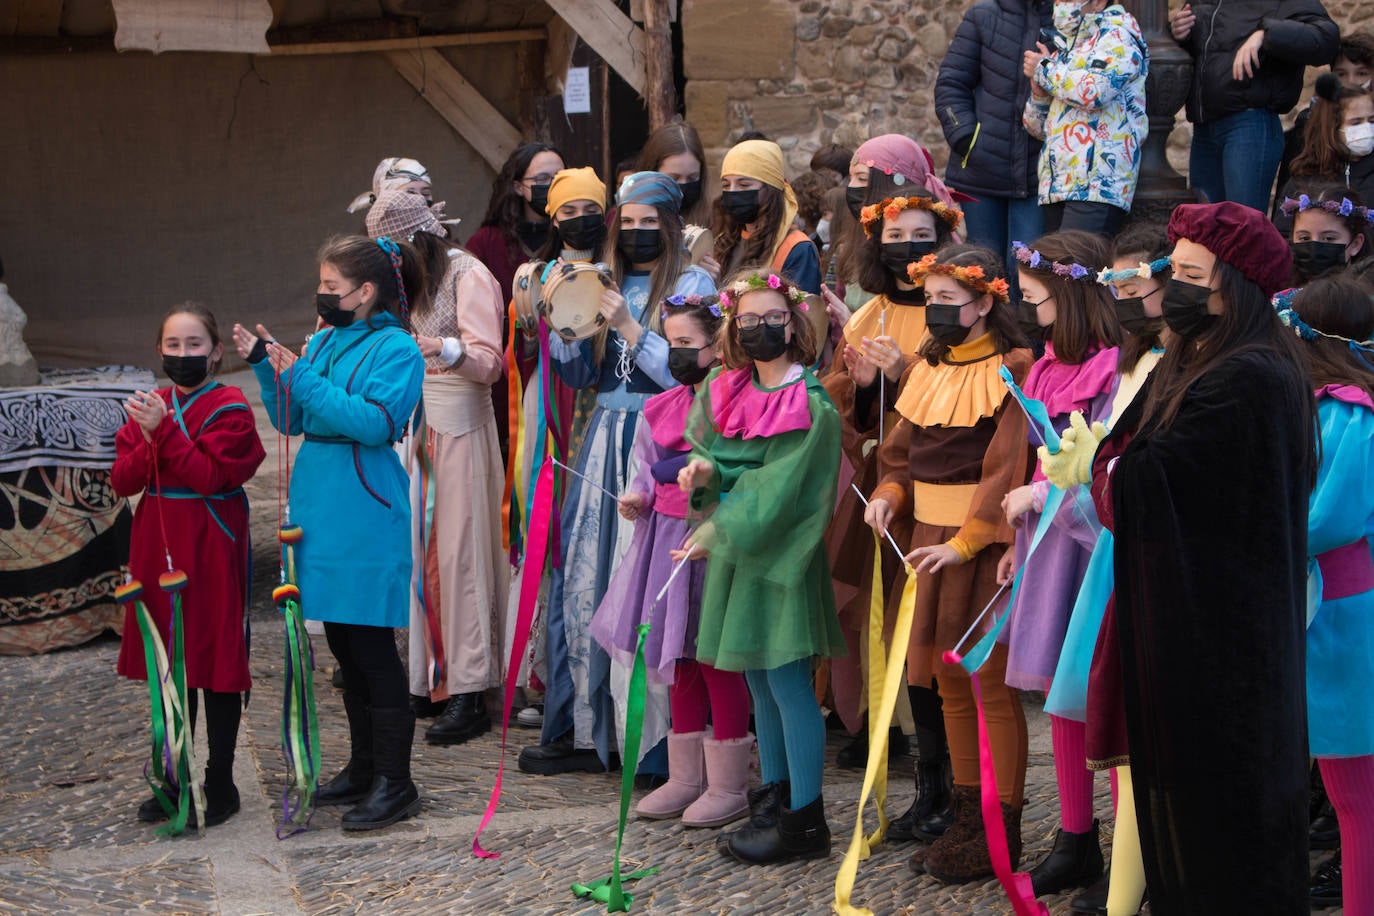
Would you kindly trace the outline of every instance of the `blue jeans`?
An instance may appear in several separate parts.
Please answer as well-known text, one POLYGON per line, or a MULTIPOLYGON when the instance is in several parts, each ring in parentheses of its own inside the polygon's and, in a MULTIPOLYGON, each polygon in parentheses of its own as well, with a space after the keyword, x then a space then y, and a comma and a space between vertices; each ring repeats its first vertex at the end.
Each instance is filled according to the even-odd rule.
POLYGON ((1190 155, 1190 183, 1192 188, 1202 193, 1209 202, 1234 201, 1267 214, 1272 188, 1284 148, 1284 138, 1279 116, 1268 109, 1250 109, 1203 124, 1195 124, 1190 155))
POLYGON ((962 204, 965 220, 968 241, 985 246, 995 252, 1001 252, 1005 260, 1009 280, 1013 290, 1013 300, 1019 296, 1016 280, 1016 262, 1011 251, 1011 243, 1017 240, 1031 245, 1043 232, 1044 226, 1042 211, 1036 197, 1014 198, 983 196, 978 200, 962 204))

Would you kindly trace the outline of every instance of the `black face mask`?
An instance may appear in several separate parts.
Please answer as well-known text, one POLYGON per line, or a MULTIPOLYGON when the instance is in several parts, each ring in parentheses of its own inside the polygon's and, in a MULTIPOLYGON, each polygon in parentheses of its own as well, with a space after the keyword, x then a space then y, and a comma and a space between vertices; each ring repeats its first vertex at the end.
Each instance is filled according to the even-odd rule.
POLYGON ((209 355, 189 356, 180 356, 164 354, 162 358, 163 372, 173 383, 183 388, 196 388, 205 381, 209 373, 209 355))
POLYGON ((1125 331, 1133 335, 1138 335, 1154 326, 1157 329, 1160 318, 1148 316, 1144 310, 1144 299, 1163 291, 1162 288, 1143 297, 1120 298, 1116 300, 1116 307, 1119 321, 1125 331))
POLYGON ((544 220, 528 221, 521 220, 517 227, 517 236, 524 247, 531 252, 536 251, 547 241, 550 223, 544 220))
POLYGON ((925 306, 925 295, 923 286, 909 290, 896 289, 886 297, 892 302, 904 306, 925 306))
POLYGON ((704 380, 710 371, 710 367, 700 367, 699 362, 700 348, 678 347, 670 347, 668 353, 668 366, 670 374, 680 383, 688 386, 695 385, 704 380))
POLYGON ((1171 279, 1165 288, 1162 303, 1164 321, 1171 331, 1183 338, 1195 337, 1213 324, 1219 316, 1206 312, 1207 302, 1212 293, 1211 288, 1171 279))
POLYGON ((1340 243, 1315 241, 1293 242, 1291 248, 1298 273, 1308 281, 1333 270, 1345 267, 1348 262, 1346 251, 1347 246, 1340 243))
POLYGON ((764 362, 769 362, 782 356, 787 351, 786 326, 773 327, 761 322, 757 327, 750 329, 738 328, 739 343, 746 354, 752 359, 764 362))
POLYGON ((1023 333, 1031 340, 1043 339, 1048 332, 1048 328, 1041 327, 1038 321, 1036 304, 1022 298, 1016 306, 1016 319, 1023 333))
POLYGON ((759 201, 760 189, 725 191, 721 193, 721 203, 727 214, 735 221, 742 224, 752 223, 757 219, 760 207, 759 201))
POLYGON ((702 182, 699 178, 691 181, 679 182, 678 186, 682 194, 682 201, 679 208, 680 212, 686 214, 701 198, 702 182))
POLYGON ((618 248, 622 255, 632 264, 646 264, 657 260, 663 252, 662 238, 658 229, 621 229, 618 240, 618 248))
POLYGON ((880 260, 889 271, 904 281, 908 281, 907 266, 918 261, 926 255, 934 252, 937 242, 932 241, 883 242, 880 247, 880 260))
POLYGON ((851 214, 855 219, 859 219, 863 208, 867 193, 867 187, 859 187, 847 186, 845 190, 846 203, 851 214))
POLYGON ((607 229, 604 216, 600 214, 589 214, 559 221, 556 225, 561 239, 568 248, 581 251, 597 251, 605 238, 607 229))
POLYGON ((537 184, 530 186, 530 196, 529 205, 532 210, 539 214, 546 214, 550 184, 537 184))
POLYGON ((966 341, 972 328, 961 325, 959 312, 966 303, 954 304, 928 304, 926 306, 926 317, 927 329, 938 342, 950 346, 956 346, 966 341))
POLYGON ((339 328, 347 327, 353 323, 356 317, 354 312, 344 309, 340 305, 342 295, 327 293, 316 293, 316 304, 317 314, 326 324, 339 328))

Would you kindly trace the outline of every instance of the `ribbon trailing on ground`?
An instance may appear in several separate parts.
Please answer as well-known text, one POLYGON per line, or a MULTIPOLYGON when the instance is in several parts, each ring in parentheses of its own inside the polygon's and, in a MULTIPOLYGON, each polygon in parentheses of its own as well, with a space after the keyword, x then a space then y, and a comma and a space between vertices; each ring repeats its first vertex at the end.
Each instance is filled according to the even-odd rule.
POLYGON ((612 876, 587 884, 572 884, 571 891, 579 898, 590 896, 596 901, 607 903, 607 912, 628 912, 633 898, 623 890, 622 883, 656 873, 657 867, 642 869, 625 876, 621 875, 621 849, 632 796, 641 740, 646 698, 647 677, 644 656, 644 641, 651 628, 646 622, 637 625, 637 641, 628 691, 620 801, 612 876))
POLYGON ((170 570, 159 577, 159 586, 170 594, 172 612, 169 636, 170 656, 147 607, 141 599, 143 587, 140 581, 131 579, 116 589, 115 600, 123 605, 132 603, 144 650, 147 680, 150 695, 151 753, 144 770, 145 778, 169 821, 157 830, 159 836, 177 836, 185 832, 194 809, 194 823, 203 834, 205 800, 202 787, 194 777, 195 768, 187 699, 181 591, 187 583, 186 574, 179 570, 170 570))
POLYGON ((531 512, 526 537, 526 549, 520 585, 517 616, 505 684, 502 723, 501 749, 495 781, 485 812, 473 839, 472 850, 475 857, 496 858, 499 852, 485 850, 478 840, 493 816, 500 801, 509 727, 515 690, 534 619, 540 585, 546 563, 551 519, 554 510, 553 495, 553 462, 546 459, 537 475, 536 486, 530 505, 531 512))
POLYGON ((273 592, 273 600, 283 616, 286 634, 285 655, 285 685, 282 713, 282 749, 287 768, 287 776, 282 798, 282 820, 277 829, 277 837, 281 839, 307 830, 315 809, 320 767, 320 749, 316 708, 313 686, 313 655, 301 607, 301 595, 296 578, 294 547, 304 538, 300 526, 285 525, 280 528, 282 583, 273 592))
POLYGON ((869 757, 858 805, 854 833, 836 878, 833 911, 840 916, 873 916, 872 911, 852 905, 850 901, 859 862, 867 858, 884 839, 889 820, 884 809, 885 804, 889 730, 902 680, 909 641, 917 590, 917 573, 907 564, 907 577, 901 598, 891 646, 885 660, 883 651, 884 597, 881 572, 881 542, 875 530, 873 579, 870 600, 868 696, 869 700, 869 757), (879 821, 878 828, 869 837, 864 834, 863 813, 870 792, 874 793, 879 821))

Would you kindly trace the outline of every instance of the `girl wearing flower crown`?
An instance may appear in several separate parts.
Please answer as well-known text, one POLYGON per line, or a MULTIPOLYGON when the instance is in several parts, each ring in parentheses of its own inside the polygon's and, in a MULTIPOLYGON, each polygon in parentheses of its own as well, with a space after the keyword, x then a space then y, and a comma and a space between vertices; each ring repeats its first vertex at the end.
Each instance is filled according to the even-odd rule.
MULTIPOLYGON (((924 291, 909 280, 908 268, 923 257, 948 246, 961 222, 961 213, 920 188, 911 188, 908 195, 891 197, 861 210, 864 239, 860 252, 862 286, 880 291, 845 323, 842 355, 824 380, 844 425, 845 456, 856 484, 866 493, 877 485, 875 446, 880 438, 879 424, 890 430, 899 418, 891 409, 902 375, 926 334, 924 291)), ((851 489, 845 488, 827 536, 837 587, 850 598, 842 603, 840 618, 849 653, 831 664, 831 681, 836 709, 854 738, 836 757, 840 766, 863 768, 867 762, 868 734, 863 718, 866 671, 859 648, 865 644, 872 572, 872 544, 863 522, 864 508, 851 489)), ((909 810, 895 820, 888 834, 892 839, 909 840, 919 831, 937 836, 947 823, 946 749, 938 699, 929 677, 911 684, 908 697, 899 699, 898 717, 916 732, 920 755, 915 774, 917 796, 909 810)), ((900 594, 897 563, 884 564, 886 592, 893 596, 891 613, 900 594)), ((903 753, 908 741, 894 724, 890 754, 903 753)), ((898 521, 896 537, 907 536, 907 521, 898 521)))
MULTIPOLYGON (((1014 245, 1025 308, 1034 307, 1037 324, 1049 334, 1045 352, 1026 378, 1025 394, 1043 403, 1057 432, 1068 427, 1072 413, 1080 412, 1089 425, 1105 418, 1110 409, 1122 332, 1110 294, 1096 279, 1108 263, 1109 250, 1101 237, 1074 230, 1042 236, 1033 246, 1014 245)), ((1014 566, 1025 566, 1004 637, 1009 642, 1007 684, 1019 689, 1049 690, 1059 660, 1069 618, 1098 532, 1090 508, 1080 504, 1077 491, 1067 493, 1054 519, 1040 520, 1052 487, 1038 463, 1032 484, 1012 490, 1004 504, 1007 520, 1018 527, 1015 554, 1004 558, 1002 573, 1008 579, 1014 566), (1032 555, 1029 544, 1038 537, 1038 546, 1032 555)), ((1051 716, 1055 763, 1061 806, 1061 828, 1053 853, 1030 871, 1036 896, 1097 881, 1104 868, 1092 808, 1092 772, 1086 768, 1083 722, 1051 716)), ((1032 429, 1033 444, 1041 445, 1041 431, 1032 429)))
MULTIPOLYGON (((1020 381, 1034 362, 1009 307, 1008 285, 998 255, 979 246, 957 245, 926 256, 910 267, 910 278, 924 288, 929 331, 902 380, 895 406, 901 418, 879 450, 881 483, 874 492, 864 519, 877 531, 890 531, 903 516, 912 518, 907 537, 913 551, 906 557, 918 572, 918 586, 907 664, 911 683, 938 683, 953 770, 953 825, 912 858, 912 864, 947 883, 961 883, 993 874, 979 807, 978 731, 971 680, 961 667, 941 661, 998 591, 997 563, 1014 538, 999 509, 1006 493, 1026 480, 1029 466, 1025 416, 1010 398, 998 372, 1004 366, 1020 381)), ((1018 696, 1003 683, 1007 650, 998 646, 980 673, 989 736, 995 750, 1003 812, 1014 861, 1020 853, 1020 821, 1028 737, 1018 696)))
POLYGON ((629 549, 610 581, 590 628, 593 637, 627 669, 633 661, 639 622, 651 623, 644 650, 649 681, 669 685, 672 729, 668 734, 668 782, 639 801, 636 811, 643 817, 659 819, 681 816, 686 826, 718 826, 742 817, 748 810, 746 791, 753 740, 747 733, 749 698, 743 675, 694 660, 705 560, 691 560, 686 571, 674 578, 662 600, 657 597, 673 573, 669 553, 683 544, 694 516, 677 481, 677 473, 686 463, 691 446, 683 439, 688 413, 705 378, 719 360, 718 332, 723 320, 717 297, 673 296, 662 303, 664 333, 669 344, 669 369, 681 384, 647 400, 635 437, 634 463, 638 470, 618 503, 621 516, 635 523, 629 549))
POLYGON ((1343 269, 1369 253, 1368 233, 1374 216, 1364 205, 1356 192, 1340 184, 1298 184, 1292 196, 1284 198, 1279 206, 1279 211, 1291 220, 1290 244, 1294 263, 1293 284, 1299 287, 1316 278, 1343 269))
POLYGON ((746 862, 761 864, 828 855, 831 843, 820 791, 826 728, 812 686, 812 658, 843 652, 823 536, 833 514, 840 456, 841 421, 829 396, 807 368, 816 360, 817 342, 803 291, 775 273, 737 273, 720 293, 727 322, 720 336, 724 368, 709 376, 688 417, 687 436, 693 456, 678 478, 694 509, 715 509, 675 556, 707 557, 696 658, 723 671, 744 671, 752 695, 764 787, 750 794, 751 823, 722 837, 722 851, 746 862))
POLYGON ((1317 396, 1321 456, 1316 485, 1310 497, 1307 548, 1309 568, 1316 567, 1321 581, 1320 601, 1305 633, 1309 752, 1316 757, 1328 795, 1338 814, 1343 861, 1341 905, 1350 913, 1374 912, 1374 875, 1367 864, 1374 860, 1374 720, 1366 695, 1374 679, 1374 567, 1369 538, 1374 535, 1374 502, 1367 485, 1370 466, 1374 466, 1374 317, 1365 285, 1340 276, 1316 280, 1295 294, 1282 293, 1274 300, 1281 319, 1304 341, 1303 356, 1317 396))

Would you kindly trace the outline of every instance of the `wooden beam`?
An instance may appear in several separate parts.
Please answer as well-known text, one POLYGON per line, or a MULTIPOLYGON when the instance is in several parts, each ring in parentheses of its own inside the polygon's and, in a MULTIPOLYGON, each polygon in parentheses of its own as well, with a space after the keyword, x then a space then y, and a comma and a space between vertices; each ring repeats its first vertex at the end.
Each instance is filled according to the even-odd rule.
POLYGON ((676 86, 674 80, 669 0, 643 0, 642 8, 645 34, 647 38, 646 49, 646 90, 643 94, 647 103, 650 131, 654 130, 670 122, 676 113, 677 103, 676 86))
POLYGON ((638 27, 610 0, 546 0, 549 6, 576 31, 578 35, 632 87, 642 96, 646 96, 647 82, 645 65, 648 57, 644 32, 638 27))
POLYGON ((521 133, 464 77, 437 50, 428 48, 417 51, 392 51, 385 54, 396 69, 462 137, 478 151, 494 170, 499 171, 509 156, 523 140, 521 133))
POLYGON ((63 4, 62 0, 0 0, 0 33, 21 36, 55 36, 59 33, 63 4))
POLYGON ((338 54, 419 50, 432 48, 544 41, 547 33, 542 29, 512 30, 436 35, 423 35, 407 38, 280 44, 271 45, 271 56, 338 54))

